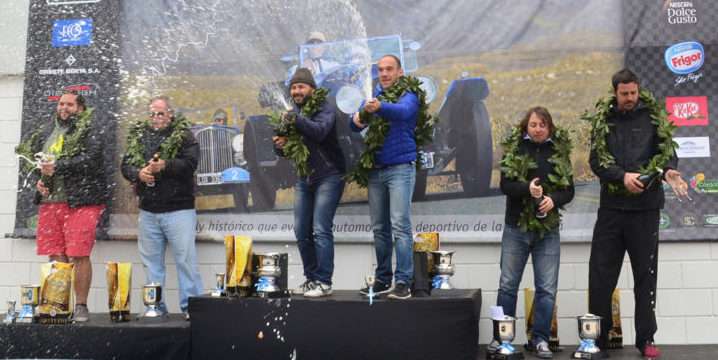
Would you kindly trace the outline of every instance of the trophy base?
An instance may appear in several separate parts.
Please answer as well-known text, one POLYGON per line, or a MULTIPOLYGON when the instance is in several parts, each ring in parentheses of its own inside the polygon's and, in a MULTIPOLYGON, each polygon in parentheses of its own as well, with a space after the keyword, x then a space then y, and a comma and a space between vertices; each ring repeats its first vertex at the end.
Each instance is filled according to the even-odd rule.
POLYGON ((131 320, 130 317, 130 312, 128 311, 111 311, 110 314, 110 318, 112 322, 126 322, 131 320))
POLYGON ((575 351, 572 355, 571 359, 588 359, 593 360, 598 359, 602 359, 606 358, 605 353, 601 351, 595 353, 591 353, 575 351))
POLYGON ((69 314, 56 315, 55 317, 45 314, 40 314, 38 318, 38 323, 48 325, 61 325, 68 324, 72 323, 72 319, 71 319, 69 314))
POLYGON ((487 360, 522 360, 525 358, 523 353, 517 352, 518 353, 509 354, 491 353, 487 352, 487 360))
POLYGON ((275 291, 257 291, 256 296, 262 298, 286 298, 291 296, 290 292, 286 290, 279 290, 275 291))
POLYGON ((21 317, 17 317, 15 321, 17 323, 35 323, 36 321, 35 317, 29 317, 19 316, 21 317))
POLYGON ((225 295, 225 293, 221 290, 213 290, 210 292, 210 296, 213 297, 221 297, 225 295))

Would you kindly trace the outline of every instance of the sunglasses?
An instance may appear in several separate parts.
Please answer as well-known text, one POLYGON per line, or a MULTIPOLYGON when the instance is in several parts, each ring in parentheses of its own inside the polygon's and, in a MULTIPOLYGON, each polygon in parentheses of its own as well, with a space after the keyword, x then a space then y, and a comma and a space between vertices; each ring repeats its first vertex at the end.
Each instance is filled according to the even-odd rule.
POLYGON ((158 112, 149 112, 148 114, 150 118, 152 118, 158 116, 164 116, 168 113, 164 112, 161 112, 162 111, 158 112))

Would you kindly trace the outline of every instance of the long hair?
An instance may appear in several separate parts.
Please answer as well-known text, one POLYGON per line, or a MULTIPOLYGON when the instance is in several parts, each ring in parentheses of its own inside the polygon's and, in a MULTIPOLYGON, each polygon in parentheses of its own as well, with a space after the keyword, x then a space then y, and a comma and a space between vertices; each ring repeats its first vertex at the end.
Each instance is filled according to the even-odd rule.
POLYGON ((532 114, 536 114, 542 120, 549 130, 549 138, 553 135, 555 131, 555 126, 553 122, 552 117, 548 110, 544 107, 540 106, 536 106, 529 109, 517 127, 524 133, 527 133, 529 120, 532 114))

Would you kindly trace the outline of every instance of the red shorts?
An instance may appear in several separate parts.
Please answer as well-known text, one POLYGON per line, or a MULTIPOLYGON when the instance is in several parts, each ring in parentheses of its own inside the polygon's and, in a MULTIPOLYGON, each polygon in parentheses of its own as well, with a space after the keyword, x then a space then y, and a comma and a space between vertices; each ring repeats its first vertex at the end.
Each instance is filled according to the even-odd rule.
POLYGON ((67 203, 46 203, 40 205, 39 210, 37 229, 37 255, 65 255, 71 257, 89 256, 94 245, 96 227, 105 205, 92 205, 70 208, 67 203))

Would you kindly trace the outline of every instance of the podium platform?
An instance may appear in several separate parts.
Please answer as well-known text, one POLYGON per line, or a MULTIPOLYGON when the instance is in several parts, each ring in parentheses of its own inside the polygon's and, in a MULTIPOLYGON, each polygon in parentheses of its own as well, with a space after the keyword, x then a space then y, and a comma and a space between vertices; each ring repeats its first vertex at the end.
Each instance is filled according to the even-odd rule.
POLYGON ((191 318, 192 358, 197 359, 375 359, 444 359, 476 359, 478 352, 478 326, 481 303, 481 290, 452 290, 434 291, 430 297, 402 300, 378 299, 370 306, 367 298, 359 295, 357 291, 335 291, 331 297, 310 299, 299 296, 275 299, 210 297, 206 296, 190 298, 189 307, 191 318))

